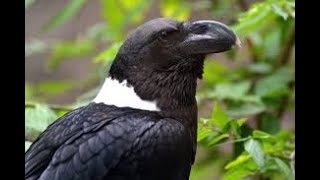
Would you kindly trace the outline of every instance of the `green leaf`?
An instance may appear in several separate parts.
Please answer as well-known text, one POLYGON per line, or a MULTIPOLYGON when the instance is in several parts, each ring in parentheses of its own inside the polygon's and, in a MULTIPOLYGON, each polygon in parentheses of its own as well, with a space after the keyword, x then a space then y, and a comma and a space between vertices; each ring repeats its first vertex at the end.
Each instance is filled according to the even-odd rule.
POLYGON ((265 132, 257 130, 254 130, 252 134, 254 138, 263 139, 268 139, 273 137, 269 134, 265 132))
POLYGON ((258 140, 253 139, 249 139, 244 145, 245 150, 247 151, 254 160, 259 167, 260 168, 262 168, 264 166, 265 162, 265 156, 261 145, 258 140))
POLYGON ((261 44, 261 49, 265 56, 264 58, 268 59, 274 63, 274 61, 276 61, 280 53, 280 51, 284 45, 282 45, 281 38, 281 30, 280 25, 277 26, 280 26, 276 28, 272 28, 268 29, 268 33, 263 37, 263 40, 261 44))
POLYGON ((85 40, 81 40, 79 41, 73 42, 69 41, 65 41, 54 44, 52 52, 47 65, 50 71, 51 70, 57 68, 63 59, 73 58, 82 56, 87 55, 94 51, 95 47, 95 43, 91 41, 85 40))
POLYGON ((287 20, 288 16, 289 16, 287 12, 281 7, 280 8, 279 4, 272 4, 272 8, 275 13, 279 15, 285 20, 287 20))
POLYGON ((190 17, 191 9, 189 5, 188 5, 186 1, 178 0, 163 0, 160 5, 160 9, 162 16, 176 19, 181 21, 185 21, 186 20, 190 17))
POLYGON ((34 54, 40 53, 46 50, 47 48, 47 44, 42 41, 38 40, 31 40, 33 41, 25 42, 25 55, 26 57, 34 54))
POLYGON ((232 130, 233 134, 234 132, 235 138, 241 138, 241 126, 245 123, 246 119, 247 118, 240 118, 242 119, 234 120, 229 121, 225 129, 227 131, 232 130))
POLYGON ((224 160, 217 159, 214 161, 209 161, 204 164, 196 163, 194 165, 191 169, 190 177, 189 180, 203 180, 212 179, 213 175, 217 177, 219 177, 221 172, 220 168, 224 162, 222 161, 224 160))
POLYGON ((219 104, 216 102, 214 105, 214 106, 211 118, 209 122, 210 123, 214 124, 216 126, 222 130, 229 121, 229 119, 226 114, 221 108, 219 104))
POLYGON ((263 131, 271 134, 275 134, 279 132, 281 128, 281 120, 277 117, 271 113, 265 113, 262 117, 261 122, 262 120, 261 126, 262 124, 261 129, 263 131))
POLYGON ((263 147, 265 152, 274 156, 287 157, 289 157, 291 153, 294 149, 295 148, 294 141, 294 132, 290 132, 282 130, 278 133, 272 136, 272 138, 266 139, 263 140, 263 147))
POLYGON ((255 31, 268 24, 275 17, 275 13, 273 13, 272 9, 269 3, 265 2, 259 2, 261 3, 256 3, 251 6, 249 10, 242 14, 240 18, 238 23, 234 26, 233 27, 237 34, 241 34, 243 36, 253 31, 255 31))
POLYGON ((293 180, 295 179, 291 169, 289 167, 284 161, 278 158, 274 158, 275 161, 278 166, 280 171, 282 171, 284 175, 285 175, 287 180, 293 180))
POLYGON ((25 10, 28 10, 35 1, 36 0, 25 0, 25 10))
POLYGON ((106 62, 108 63, 114 60, 115 57, 122 44, 122 42, 115 42, 117 43, 113 43, 110 48, 107 49, 100 53, 94 58, 94 62, 106 62))
MULTIPOLYGON (((200 123, 198 125, 198 130, 197 141, 199 142, 205 139, 210 136, 213 132, 213 129, 206 126, 204 125, 206 124, 200 123)), ((202 121, 203 123, 203 119, 199 119, 202 121)))
POLYGON ((29 141, 25 141, 25 152, 28 150, 32 143, 32 142, 29 141))
POLYGON ((259 95, 260 96, 275 96, 284 91, 287 92, 288 87, 288 83, 292 81, 294 78, 293 71, 292 73, 288 67, 282 67, 272 74, 258 81, 257 82, 255 89, 255 94, 259 95))
POLYGON ((225 133, 221 134, 217 136, 216 136, 209 141, 208 146, 211 146, 216 144, 222 140, 229 137, 229 134, 225 133))
POLYGON ((239 127, 241 127, 247 120, 247 118, 242 118, 235 120, 239 127))
POLYGON ((247 67, 249 72, 259 74, 266 74, 271 72, 272 68, 273 67, 269 64, 265 63, 255 63, 253 64, 249 64, 247 67))
POLYGON ((229 116, 237 118, 238 117, 245 117, 253 115, 258 114, 265 111, 266 109, 266 108, 263 104, 259 103, 246 103, 239 106, 233 107, 229 107, 228 111, 227 112, 229 116))
POLYGON ((243 162, 242 161, 241 165, 237 166, 232 167, 234 168, 229 168, 227 172, 224 174, 223 179, 224 180, 237 180, 244 179, 244 178, 254 174, 257 170, 257 166, 255 162, 251 159, 248 160, 243 162))
POLYGON ((44 130, 45 130, 48 125, 58 118, 56 114, 49 108, 45 105, 36 104, 35 108, 26 108, 25 111, 25 136, 29 139, 34 139, 44 130))
POLYGON ((289 16, 295 18, 295 2, 290 2, 287 0, 269 0, 271 4, 273 10, 275 14, 279 15, 281 17, 285 20, 287 20, 289 16))
POLYGON ((222 99, 241 100, 245 97, 246 93, 248 92, 251 85, 251 82, 247 81, 241 81, 243 82, 235 83, 225 83, 217 84, 213 92, 212 91, 212 96, 221 100, 222 99))
POLYGON ((84 0, 70 0, 68 4, 55 16, 44 26, 43 30, 46 31, 62 24, 68 20, 79 11, 82 6, 88 1, 84 0))
POLYGON ((239 156, 234 160, 228 163, 225 167, 226 170, 239 166, 243 165, 246 162, 251 159, 251 156, 247 154, 242 154, 239 156))

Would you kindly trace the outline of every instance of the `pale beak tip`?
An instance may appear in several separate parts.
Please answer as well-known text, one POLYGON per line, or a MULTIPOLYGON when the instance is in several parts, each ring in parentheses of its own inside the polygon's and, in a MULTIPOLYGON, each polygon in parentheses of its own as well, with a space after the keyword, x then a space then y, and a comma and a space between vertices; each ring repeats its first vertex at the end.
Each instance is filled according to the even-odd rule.
POLYGON ((241 42, 239 38, 237 36, 236 42, 235 43, 238 48, 241 48, 241 42))

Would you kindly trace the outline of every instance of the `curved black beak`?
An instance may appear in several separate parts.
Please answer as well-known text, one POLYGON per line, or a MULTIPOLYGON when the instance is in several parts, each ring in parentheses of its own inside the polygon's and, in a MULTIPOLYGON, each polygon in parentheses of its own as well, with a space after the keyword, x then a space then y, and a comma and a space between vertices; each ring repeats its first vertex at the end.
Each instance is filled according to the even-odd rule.
POLYGON ((233 31, 226 25, 222 23, 216 21, 206 20, 200 20, 202 21, 197 21, 189 23, 184 23, 185 29, 188 34, 184 40, 180 45, 181 49, 192 54, 204 54, 204 55, 212 53, 217 53, 229 50, 236 45, 240 47, 240 41, 233 31))

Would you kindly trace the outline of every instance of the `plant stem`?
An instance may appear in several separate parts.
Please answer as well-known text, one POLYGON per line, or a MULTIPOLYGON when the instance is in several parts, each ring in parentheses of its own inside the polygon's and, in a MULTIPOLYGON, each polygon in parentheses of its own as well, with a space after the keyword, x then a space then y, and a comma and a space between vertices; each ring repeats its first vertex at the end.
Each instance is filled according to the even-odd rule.
POLYGON ((278 66, 280 66, 284 65, 288 63, 290 59, 291 51, 295 43, 295 28, 293 27, 286 42, 284 47, 280 53, 280 54, 277 61, 278 62, 278 66))
POLYGON ((249 136, 247 137, 234 140, 227 141, 222 143, 216 144, 213 146, 219 146, 229 144, 233 144, 237 142, 242 142, 248 140, 252 138, 253 137, 249 136))

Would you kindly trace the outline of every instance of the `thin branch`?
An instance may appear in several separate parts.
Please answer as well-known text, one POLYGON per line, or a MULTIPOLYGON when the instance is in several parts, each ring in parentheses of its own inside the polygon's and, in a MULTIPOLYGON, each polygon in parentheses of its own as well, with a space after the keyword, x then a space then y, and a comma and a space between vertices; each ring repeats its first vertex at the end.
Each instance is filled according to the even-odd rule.
POLYGON ((219 146, 229 144, 233 144, 237 142, 243 142, 252 138, 253 137, 249 136, 247 137, 234 140, 227 141, 222 143, 216 144, 213 146, 219 146))
POLYGON ((278 66, 280 66, 284 65, 288 63, 290 59, 291 51, 295 43, 295 28, 293 27, 287 40, 284 47, 281 52, 278 58, 277 63, 278 61, 278 66))
POLYGON ((290 165, 293 175, 295 175, 295 149, 290 156, 290 165))
MULTIPOLYGON (((277 61, 278 62, 277 66, 280 67, 288 63, 290 59, 291 51, 295 43, 295 28, 293 27, 287 40, 285 45, 280 54, 277 61)), ((286 95, 288 96, 284 97, 281 103, 281 105, 277 112, 275 113, 278 115, 276 116, 281 118, 285 112, 287 106, 289 102, 290 96, 291 95, 286 95)), ((290 90, 293 90, 295 84, 293 81, 289 86, 290 90)))
POLYGON ((238 4, 241 10, 243 11, 247 11, 249 8, 249 7, 248 3, 244 0, 238 0, 238 4))

